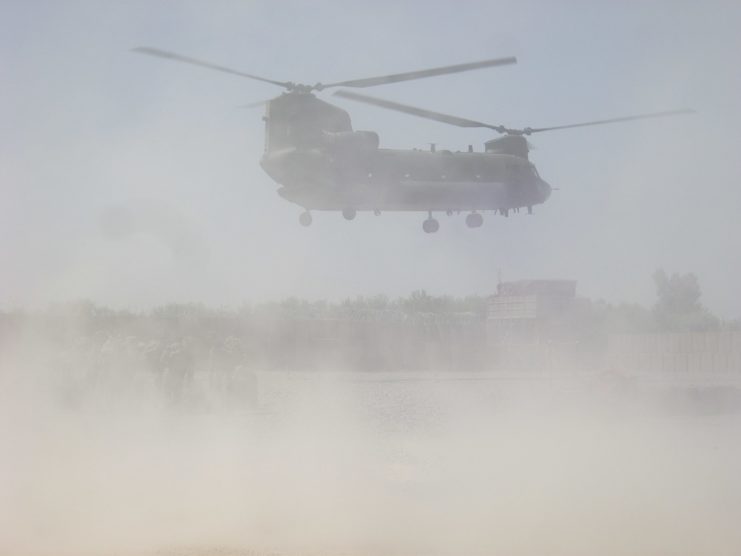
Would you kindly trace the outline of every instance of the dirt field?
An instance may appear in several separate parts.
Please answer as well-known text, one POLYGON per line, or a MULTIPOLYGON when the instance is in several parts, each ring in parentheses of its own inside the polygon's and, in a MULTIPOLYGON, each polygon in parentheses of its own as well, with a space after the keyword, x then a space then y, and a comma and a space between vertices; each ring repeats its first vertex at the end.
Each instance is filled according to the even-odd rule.
POLYGON ((700 399, 690 391, 580 377, 538 377, 332 373, 259 374, 259 405, 255 408, 178 406, 160 401, 102 392, 76 408, 63 405, 49 389, 22 388, 20 383, 4 388, 0 434, 4 454, 0 468, 0 554, 140 555, 425 554, 537 554, 736 553, 741 546, 738 518, 741 513, 741 450, 737 441, 741 420, 734 407, 700 399))

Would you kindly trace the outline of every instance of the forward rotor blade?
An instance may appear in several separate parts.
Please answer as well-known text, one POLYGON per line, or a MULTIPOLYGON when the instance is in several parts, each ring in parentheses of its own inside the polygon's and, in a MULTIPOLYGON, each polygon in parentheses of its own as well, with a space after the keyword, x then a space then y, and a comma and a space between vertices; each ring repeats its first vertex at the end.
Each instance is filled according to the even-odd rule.
POLYGON ((348 91, 341 90, 334 93, 333 95, 396 111, 444 123, 461 127, 473 128, 475 127, 492 129, 503 133, 507 131, 503 126, 497 126, 485 123, 436 112, 382 99, 348 91))
POLYGON ((663 117, 675 115, 695 113, 693 109, 680 109, 676 110, 670 110, 630 116, 586 122, 574 124, 540 128, 526 128, 522 130, 525 135, 529 135, 533 133, 571 128, 597 125, 636 120, 663 117))
POLYGON ((147 47, 136 47, 132 51, 156 57, 167 59, 211 69, 272 84, 287 88, 293 85, 289 82, 281 82, 242 72, 208 62, 184 56, 155 48, 147 47))
POLYGON ((441 67, 369 78, 344 81, 327 84, 321 84, 318 88, 319 90, 331 87, 343 86, 346 87, 368 87, 430 77, 447 74, 457 73, 489 67, 513 64, 517 61, 515 57, 507 57, 441 67))

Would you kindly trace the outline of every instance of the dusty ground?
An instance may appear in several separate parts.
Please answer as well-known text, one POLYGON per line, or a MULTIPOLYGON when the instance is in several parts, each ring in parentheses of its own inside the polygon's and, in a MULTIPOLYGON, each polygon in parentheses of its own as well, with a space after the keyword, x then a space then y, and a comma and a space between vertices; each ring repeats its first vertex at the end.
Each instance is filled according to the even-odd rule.
POLYGON ((185 407, 107 393, 76 407, 66 407, 47 392, 5 389, 0 432, 4 455, 0 468, 0 554, 144 555, 371 554, 709 554, 733 554, 741 551, 741 479, 740 415, 732 402, 670 385, 589 377, 538 377, 351 375, 342 373, 294 374, 260 376, 260 407, 185 407))

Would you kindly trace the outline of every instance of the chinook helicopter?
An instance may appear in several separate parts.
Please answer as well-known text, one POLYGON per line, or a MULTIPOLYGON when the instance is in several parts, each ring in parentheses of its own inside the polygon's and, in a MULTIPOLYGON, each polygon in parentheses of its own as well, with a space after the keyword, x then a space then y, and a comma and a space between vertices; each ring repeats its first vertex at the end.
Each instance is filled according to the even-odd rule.
POLYGON ((313 93, 336 87, 362 88, 517 63, 515 57, 508 57, 382 76, 321 84, 307 85, 269 79, 160 49, 148 47, 136 47, 135 52, 207 68, 280 86, 287 90, 276 98, 249 106, 265 104, 265 151, 260 161, 262 168, 280 187, 278 192, 283 198, 305 208, 298 221, 304 226, 312 225, 312 211, 340 211, 346 220, 353 220, 358 211, 418 211, 428 213, 422 227, 426 233, 438 232, 439 224, 432 212, 467 212, 466 223, 469 228, 479 228, 483 223, 482 211, 492 211, 506 217, 525 208, 532 215, 533 206, 544 203, 553 189, 540 176, 529 158, 529 147, 526 136, 539 132, 688 113, 692 110, 674 110, 550 127, 514 129, 444 114, 344 90, 335 92, 336 96, 456 126, 488 128, 503 136, 485 142, 484 152, 474 152, 470 145, 466 153, 437 150, 433 144, 429 150, 404 150, 379 148, 379 135, 373 131, 353 130, 349 114, 344 110, 320 99, 313 93))

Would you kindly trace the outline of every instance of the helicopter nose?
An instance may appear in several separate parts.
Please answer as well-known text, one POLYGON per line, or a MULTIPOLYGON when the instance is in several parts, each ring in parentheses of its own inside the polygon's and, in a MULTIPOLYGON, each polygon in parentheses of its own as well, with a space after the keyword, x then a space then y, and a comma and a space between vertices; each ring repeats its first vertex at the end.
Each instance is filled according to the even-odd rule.
POLYGON ((543 201, 547 200, 550 196, 552 191, 552 187, 545 181, 541 179, 538 184, 538 188, 543 198, 543 201))

